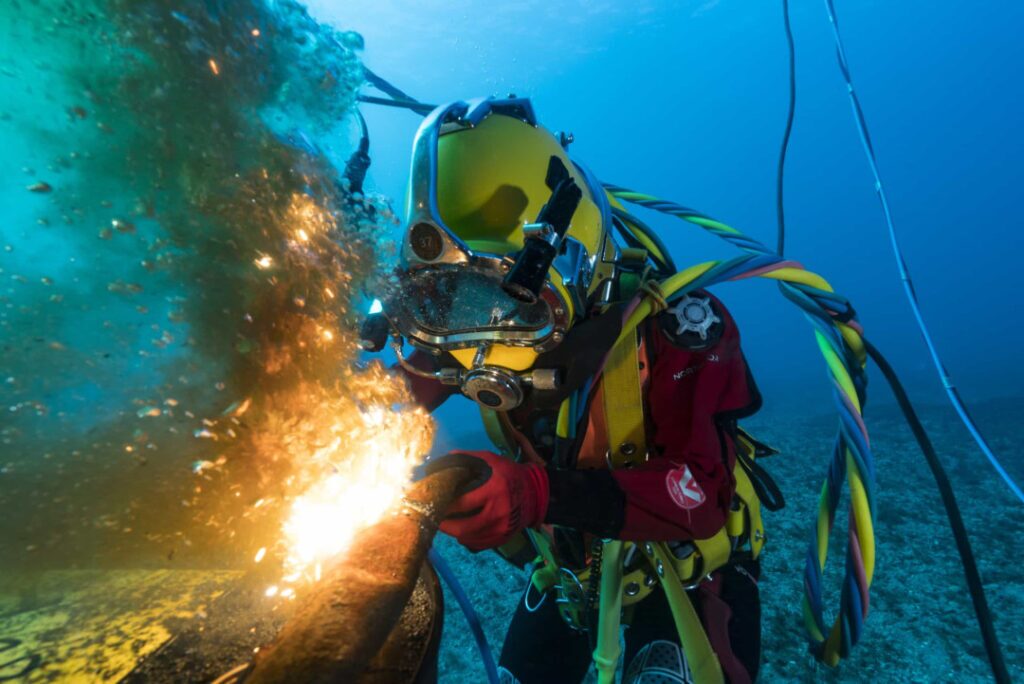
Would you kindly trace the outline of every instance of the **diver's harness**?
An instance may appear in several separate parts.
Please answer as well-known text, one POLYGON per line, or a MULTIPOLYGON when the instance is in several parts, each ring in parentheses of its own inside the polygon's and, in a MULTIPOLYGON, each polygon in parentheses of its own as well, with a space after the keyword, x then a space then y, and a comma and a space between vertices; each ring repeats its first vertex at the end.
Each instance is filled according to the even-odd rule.
MULTIPOLYGON (((595 539, 591 548, 591 563, 583 570, 566 567, 557 557, 553 538, 545 530, 525 530, 537 554, 526 597, 528 611, 538 607, 529 605, 530 588, 545 598, 554 589, 559 613, 571 628, 591 632, 594 664, 601 682, 613 682, 621 651, 619 630, 622 613, 651 594, 660 582, 692 672, 698 684, 724 682, 722 668, 688 593, 741 553, 745 557, 757 560, 765 542, 761 506, 777 511, 784 504, 777 488, 755 461, 775 452, 740 429, 736 432, 735 495, 724 526, 712 537, 679 542, 629 542, 595 539), (592 621, 595 603, 598 609, 597 622, 592 621)), ((606 457, 609 468, 629 468, 647 459, 646 430, 640 372, 641 364, 637 327, 646 319, 642 318, 623 328, 604 361, 601 380, 608 451, 606 457)), ((511 427, 503 415, 482 407, 486 431, 501 451, 514 458, 520 451, 509 434, 511 427)), ((659 313, 677 292, 664 291, 652 280, 640 287, 653 302, 651 313, 659 313)), ((561 440, 566 439, 572 400, 566 398, 560 406, 556 435, 561 440)))
MULTIPOLYGON (((723 527, 711 537, 676 543, 600 540, 594 543, 591 566, 580 571, 558 561, 552 539, 544 531, 526 531, 539 559, 530 586, 544 594, 555 588, 559 613, 572 628, 589 631, 595 644, 593 659, 602 684, 613 681, 621 652, 619 633, 622 611, 647 597, 660 582, 691 669, 698 684, 715 684, 724 681, 722 666, 687 593, 728 563, 738 550, 756 560, 764 543, 760 492, 772 490, 768 501, 782 505, 778 490, 755 464, 756 457, 772 453, 743 432, 736 432, 735 496, 723 527), (596 625, 589 626, 595 603, 599 605, 596 625)), ((615 253, 610 289, 604 289, 600 302, 608 308, 603 316, 624 317, 592 378, 601 380, 608 448, 606 458, 609 468, 626 468, 643 462, 648 456, 637 330, 646 319, 668 308, 668 300, 696 289, 690 269, 679 274, 654 234, 632 218, 616 212, 602 185, 577 163, 577 169, 600 207, 603 222, 622 231, 628 247, 615 253), (618 266, 647 264, 649 257, 656 265, 655 273, 671 276, 662 281, 647 278, 647 268, 637 282, 618 266), (623 311, 612 302, 629 299, 633 288, 638 294, 623 311)), ((518 455, 505 412, 523 402, 523 382, 541 390, 555 390, 560 401, 554 442, 564 445, 573 435, 580 391, 568 388, 558 379, 558 369, 539 368, 524 376, 500 367, 483 365, 485 345, 480 347, 469 371, 449 367, 426 373, 407 362, 401 351, 402 335, 394 336, 397 358, 408 372, 457 386, 480 405, 492 441, 508 456, 518 455), (504 429, 493 427, 504 420, 504 429)), ((526 307, 540 304, 547 275, 553 266, 582 193, 558 157, 551 157, 545 182, 552 194, 534 223, 524 227, 524 246, 505 270, 500 289, 526 307)), ((407 248, 415 256, 432 264, 443 252, 446 233, 436 227, 433 207, 428 207, 425 214, 412 219, 407 248)), ((492 111, 526 107, 519 101, 479 101, 470 104, 456 103, 434 111, 422 126, 434 137, 450 115, 469 124, 492 111)), ((381 349, 389 327, 378 320, 364 329, 365 349, 381 349)), ((413 153, 432 174, 437 170, 435 157, 413 153)), ((561 341, 568 324, 551 334, 551 343, 561 341)), ((396 296, 389 306, 401 313, 404 301, 396 296)), ((472 254, 468 265, 457 266, 460 271, 473 272, 472 254)), ((437 142, 428 138, 427 152, 432 154, 437 142)), ((552 308, 556 317, 565 313, 556 303, 552 308)), ((545 352, 546 342, 533 345, 538 352, 545 352)), ((405 332, 411 337, 421 331, 414 327, 405 332)))
MULTIPOLYGON (((880 352, 865 339, 848 300, 835 292, 826 280, 783 257, 782 173, 795 102, 795 61, 787 2, 782 3, 790 53, 790 108, 779 164, 777 190, 779 245, 777 253, 720 221, 681 205, 605 183, 605 188, 615 198, 682 219, 737 246, 745 255, 736 259, 697 264, 678 273, 667 250, 655 233, 620 208, 610 209, 617 219, 629 217, 632 227, 615 223, 629 247, 644 249, 673 276, 662 284, 669 293, 742 278, 759 277, 776 280, 783 295, 801 309, 815 329, 816 340, 828 367, 841 422, 832 459, 819 502, 817 519, 804 570, 804 622, 814 656, 832 667, 849 654, 860 637, 868 610, 868 596, 874 570, 875 553, 873 529, 873 459, 861 413, 865 395, 867 356, 877 362, 892 389, 937 482, 967 576, 967 583, 996 681, 1010 681, 971 547, 949 479, 899 380, 880 352), (823 610, 823 577, 833 523, 844 479, 848 482, 850 497, 849 534, 850 542, 839 612, 830 625, 823 610)), ((840 70, 845 78, 861 140, 871 167, 907 295, 947 392, 960 417, 992 465, 1018 498, 1024 499, 968 415, 924 325, 899 246, 862 111, 853 86, 832 1, 825 0, 835 37, 840 70)), ((391 99, 360 95, 360 101, 406 108, 429 117, 437 108, 418 101, 365 68, 366 79, 391 99)), ((365 172, 363 143, 348 165, 358 171, 350 181, 355 188, 365 172)), ((650 315, 652 307, 641 301, 637 322, 650 315)), ((378 321, 376 339, 386 339, 386 326, 378 321)), ((617 579, 605 571, 601 576, 602 588, 617 579)), ((600 554, 603 569, 613 554, 600 554)), ((617 644, 618 632, 604 637, 617 644)), ((599 669, 606 680, 609 669, 599 669)), ((572 140, 563 134, 563 146, 572 140)), ((609 549, 622 553, 622 545, 609 549)), ((363 141, 368 141, 364 124, 363 141)))

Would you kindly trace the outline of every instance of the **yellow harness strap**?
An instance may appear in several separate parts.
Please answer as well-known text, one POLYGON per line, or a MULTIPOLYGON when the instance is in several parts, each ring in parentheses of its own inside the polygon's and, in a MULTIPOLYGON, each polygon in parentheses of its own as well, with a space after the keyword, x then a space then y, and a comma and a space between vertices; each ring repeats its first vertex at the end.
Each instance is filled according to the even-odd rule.
POLYGON ((552 550, 551 545, 546 535, 534 529, 526 529, 526 534, 539 554, 540 564, 533 570, 530 581, 537 592, 543 593, 552 587, 558 585, 558 572, 559 566, 552 550))
MULTIPOLYGON (((624 334, 612 349, 602 377, 606 428, 608 433, 609 467, 620 468, 642 463, 647 457, 643 398, 640 376, 637 336, 635 327, 631 334, 624 334)), ((667 598, 688 661, 698 684, 721 684, 724 680, 719 662, 710 644, 705 631, 676 571, 676 560, 663 543, 642 545, 658 575, 667 598)), ((611 578, 602 574, 599 625, 593 657, 601 683, 614 681, 614 667, 620 655, 618 631, 621 618, 623 574, 621 566, 621 544, 615 546, 619 564, 611 578)), ((724 527, 720 532, 707 540, 695 540, 706 574, 727 563, 732 547, 727 531, 724 527)), ((612 570, 607 557, 602 559, 602 573, 612 570)), ((606 544, 605 554, 612 549, 606 544)))
POLYGON ((516 456, 514 446, 515 443, 506 432, 497 411, 487 408, 480 405, 480 412, 483 425, 485 432, 493 445, 495 445, 504 456, 515 459, 516 456))
MULTIPOLYGON (((752 558, 757 559, 765 543, 765 534, 761 511, 761 502, 757 495, 750 477, 737 458, 737 464, 732 471, 736 482, 735 495, 742 503, 738 510, 732 511, 727 519, 726 528, 730 537, 744 537, 748 539, 752 558)), ((741 438, 737 444, 737 449, 746 448, 741 438)), ((754 458, 751 446, 751 458, 754 458)))
POLYGON ((669 605, 677 631, 680 637, 685 655, 696 684, 724 684, 724 678, 720 664, 707 636, 706 632, 688 595, 675 571, 671 554, 664 543, 648 544, 642 544, 644 552, 656 569, 669 605))
MULTIPOLYGON (((643 400, 639 366, 637 333, 635 328, 627 334, 623 334, 610 352, 601 380, 606 428, 608 436, 608 465, 611 469, 626 467, 641 463, 647 459, 647 451, 643 400)), ((622 542, 610 542, 605 545, 602 567, 598 630, 593 658, 600 684, 614 683, 617 664, 621 654, 619 638, 623 593, 622 542)))
POLYGON ((642 391, 640 376, 636 334, 634 330, 631 334, 623 335, 611 350, 602 378, 603 401, 609 448, 608 458, 610 468, 620 468, 638 464, 646 460, 646 441, 642 391))
MULTIPOLYGON (((716 570, 727 564, 732 553, 733 545, 726 527, 722 527, 713 537, 702 539, 694 539, 693 542, 697 547, 702 563, 699 571, 701 577, 694 577, 691 581, 697 581, 702 577, 706 577, 716 570)), ((686 576, 680 575, 680 579, 687 581, 686 576)), ((678 564, 675 570, 679 571, 678 564)))
POLYGON ((592 657, 598 677, 599 684, 614 684, 618 662, 621 656, 620 629, 623 592, 623 542, 616 540, 610 540, 603 543, 601 563, 599 614, 597 629, 596 645, 592 657))

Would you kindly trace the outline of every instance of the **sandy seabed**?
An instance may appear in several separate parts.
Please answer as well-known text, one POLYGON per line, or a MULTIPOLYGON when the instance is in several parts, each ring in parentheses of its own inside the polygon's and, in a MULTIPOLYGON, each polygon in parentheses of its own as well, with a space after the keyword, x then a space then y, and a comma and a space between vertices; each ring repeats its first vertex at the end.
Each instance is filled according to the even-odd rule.
MULTIPOLYGON (((992 679, 950 528, 935 485, 911 433, 895 407, 869 407, 867 415, 877 467, 877 564, 866 631, 851 658, 833 670, 819 664, 808 654, 800 614, 803 560, 836 423, 834 417, 780 416, 765 412, 744 423, 757 437, 781 450, 765 464, 787 496, 786 508, 765 518, 770 542, 762 559, 763 649, 759 682, 982 682, 992 679)), ((1024 538, 1024 514, 949 408, 921 407, 920 414, 953 483, 985 585, 1011 678, 1024 679, 1024 569, 1006 554, 1024 538)), ((436 542, 457 572, 481 616, 488 639, 497 656, 503 642, 506 627, 528 578, 491 553, 471 555, 447 537, 436 542)), ((440 681, 446 684, 479 683, 485 678, 473 639, 453 598, 446 592, 445 631, 440 658, 440 681)), ((973 412, 991 444, 1019 481, 1024 473, 1016 458, 1024 398, 977 405, 973 412)), ((838 568, 842 568, 842 536, 834 533, 827 582, 832 591, 827 606, 835 606, 838 568)), ((845 530, 845 517, 837 517, 836 531, 845 530)))

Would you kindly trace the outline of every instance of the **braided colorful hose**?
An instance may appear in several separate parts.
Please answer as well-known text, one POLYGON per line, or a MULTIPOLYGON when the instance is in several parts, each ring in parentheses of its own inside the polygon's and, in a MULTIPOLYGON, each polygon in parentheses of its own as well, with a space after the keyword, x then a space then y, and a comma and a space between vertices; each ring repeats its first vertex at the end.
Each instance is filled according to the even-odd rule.
MULTIPOLYGON (((860 637, 869 606, 869 590, 876 560, 873 527, 875 473, 868 434, 862 416, 867 378, 865 370, 866 356, 861 329, 849 300, 834 292, 828 282, 796 262, 785 259, 758 241, 717 220, 677 204, 608 184, 604 187, 612 197, 682 219, 697 225, 748 253, 726 261, 712 261, 692 266, 662 281, 660 288, 665 297, 681 291, 690 291, 726 281, 760 277, 777 280, 783 294, 802 310, 814 329, 817 342, 827 364, 841 421, 828 470, 819 498, 817 523, 808 549, 805 566, 803 617, 814 655, 831 667, 847 656, 860 637), (826 625, 823 606, 823 574, 828 554, 829 541, 844 479, 848 479, 850 501, 845 574, 841 589, 839 613, 830 628, 826 625)), ((633 304, 623 331, 630 331, 653 311, 656 299, 646 295, 633 304)), ((657 253, 654 258, 664 261, 667 255, 657 253)))

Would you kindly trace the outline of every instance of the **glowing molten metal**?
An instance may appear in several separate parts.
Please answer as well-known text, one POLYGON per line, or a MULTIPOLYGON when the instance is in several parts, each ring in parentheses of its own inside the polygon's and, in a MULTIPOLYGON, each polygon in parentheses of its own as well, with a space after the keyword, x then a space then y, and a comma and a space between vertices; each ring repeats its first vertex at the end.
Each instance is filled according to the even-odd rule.
POLYGON ((398 503, 410 481, 411 471, 429 447, 432 436, 430 417, 418 409, 393 410, 375 407, 357 411, 336 420, 324 431, 325 443, 314 451, 305 467, 308 472, 319 472, 307 489, 293 501, 283 526, 286 548, 284 581, 319 580, 323 564, 347 550, 357 532, 376 523, 398 503))

